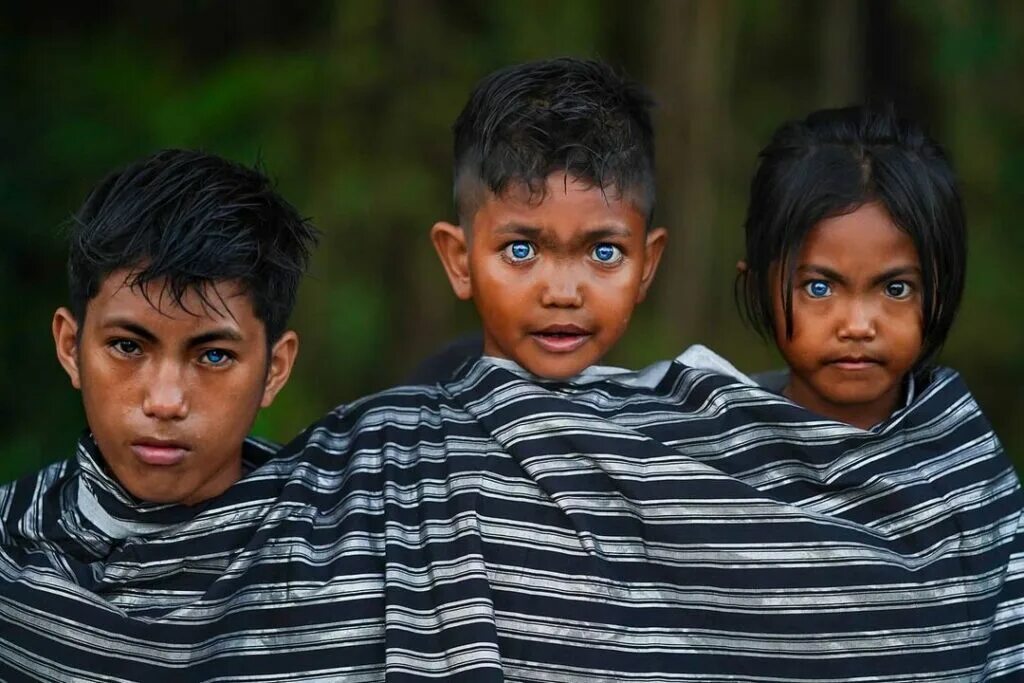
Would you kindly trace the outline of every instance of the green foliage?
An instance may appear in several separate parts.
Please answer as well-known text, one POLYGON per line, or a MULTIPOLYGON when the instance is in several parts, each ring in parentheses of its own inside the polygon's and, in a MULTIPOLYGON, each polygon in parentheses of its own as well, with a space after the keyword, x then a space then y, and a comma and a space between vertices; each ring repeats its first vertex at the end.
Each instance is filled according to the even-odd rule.
MULTIPOLYGON (((450 202, 450 125, 475 81, 490 70, 517 61, 566 54, 607 58, 651 86, 660 101, 661 159, 661 220, 669 220, 676 257, 697 243, 700 252, 676 262, 703 265, 698 285, 665 271, 610 362, 635 366, 676 354, 689 342, 705 342, 751 372, 779 363, 774 351, 741 326, 732 301, 733 266, 739 256, 745 195, 757 151, 780 122, 826 104, 823 93, 836 94, 837 75, 824 68, 826 4, 813 1, 692 0, 682 7, 659 1, 395 2, 351 1, 288 4, 141 3, 77 13, 56 27, 10 8, 0 18, 0 63, 7 85, 0 121, 6 134, 0 165, 0 316, 0 371, 7 382, 0 398, 0 482, 69 454, 70 445, 84 424, 77 397, 54 360, 48 321, 64 300, 63 249, 58 229, 96 181, 112 168, 162 147, 199 147, 245 162, 263 161, 285 195, 324 230, 324 237, 292 323, 303 337, 299 362, 290 384, 254 427, 257 433, 284 441, 332 406, 397 382, 424 356, 476 324, 472 309, 452 296, 426 236, 433 221, 453 218, 450 202), (704 99, 686 99, 691 81, 674 79, 693 64, 693 45, 708 34, 711 77, 704 99), (709 183, 705 226, 683 201, 696 178, 709 183), (710 118, 713 142, 701 149, 690 133, 702 115, 710 118), (697 298, 692 318, 680 313, 697 298), (683 24, 664 24, 677 11, 683 24)), ((1024 232, 1016 228, 1024 176, 1024 96, 1017 84, 1024 65, 1024 13, 1018 3, 895 2, 889 19, 910 51, 903 65, 938 137, 947 144, 962 175, 972 235, 968 295, 943 361, 963 371, 1014 456, 1024 450, 1024 276, 1017 263, 1024 251, 1024 232)), ((877 49, 864 4, 846 4, 861 24, 840 25, 864 56, 877 49)), ((857 62, 839 60, 843 96, 856 100, 865 88, 857 62)))

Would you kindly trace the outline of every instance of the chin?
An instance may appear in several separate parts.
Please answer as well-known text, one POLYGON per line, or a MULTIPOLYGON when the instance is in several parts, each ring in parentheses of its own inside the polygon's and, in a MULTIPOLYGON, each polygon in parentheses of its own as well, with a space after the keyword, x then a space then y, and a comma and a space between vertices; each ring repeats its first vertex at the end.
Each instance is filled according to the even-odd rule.
POLYGON ((575 363, 571 364, 518 363, 532 374, 545 379, 558 380, 564 380, 576 376, 585 370, 590 365, 575 363))
POLYGON ((172 504, 179 503, 183 495, 176 491, 168 491, 165 489, 158 489, 142 486, 132 486, 127 484, 123 486, 136 498, 142 501, 158 504, 172 504))
POLYGON ((885 396, 890 388, 876 388, 852 387, 848 390, 844 391, 829 391, 823 394, 823 398, 836 405, 854 406, 870 404, 879 400, 885 396))

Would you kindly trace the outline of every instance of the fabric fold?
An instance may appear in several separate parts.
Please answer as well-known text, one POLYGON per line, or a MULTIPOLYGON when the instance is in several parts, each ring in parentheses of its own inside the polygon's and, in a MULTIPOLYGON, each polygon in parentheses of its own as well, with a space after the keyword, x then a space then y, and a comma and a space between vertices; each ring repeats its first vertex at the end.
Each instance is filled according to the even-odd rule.
POLYGON ((1024 671, 1024 554, 1020 535, 1022 496, 1015 475, 990 427, 956 373, 940 369, 917 391, 911 404, 870 432, 818 418, 773 393, 674 362, 637 381, 614 373, 585 381, 539 382, 483 359, 443 386, 395 388, 337 409, 188 520, 170 520, 162 531, 123 538, 90 564, 98 580, 60 569, 69 561, 49 535, 53 521, 81 514, 71 495, 84 473, 66 462, 0 490, 0 673, 46 680, 517 681, 1012 681, 1024 671))

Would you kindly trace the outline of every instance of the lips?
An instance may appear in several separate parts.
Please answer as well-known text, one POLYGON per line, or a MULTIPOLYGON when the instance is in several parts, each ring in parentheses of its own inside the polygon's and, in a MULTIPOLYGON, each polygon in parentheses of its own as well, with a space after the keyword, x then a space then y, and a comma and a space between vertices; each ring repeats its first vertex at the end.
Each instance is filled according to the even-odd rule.
POLYGON ((145 464, 153 466, 172 466, 182 462, 190 451, 190 447, 182 442, 170 440, 144 438, 131 443, 130 448, 139 460, 145 464))
POLYGON ((568 353, 576 350, 588 341, 593 336, 591 332, 575 324, 558 324, 548 326, 529 335, 545 350, 554 353, 568 353))
POLYGON ((861 371, 871 369, 879 366, 882 364, 880 360, 876 358, 864 355, 846 355, 829 360, 828 364, 841 370, 852 371, 861 371))

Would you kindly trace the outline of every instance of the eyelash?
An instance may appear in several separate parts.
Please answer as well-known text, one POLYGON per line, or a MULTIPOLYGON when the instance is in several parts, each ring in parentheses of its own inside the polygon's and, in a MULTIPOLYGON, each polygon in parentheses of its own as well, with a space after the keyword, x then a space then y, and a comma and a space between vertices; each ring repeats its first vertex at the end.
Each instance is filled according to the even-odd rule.
POLYGON ((885 283, 883 290, 887 296, 897 300, 904 300, 910 297, 913 293, 914 289, 912 283, 902 280, 895 280, 885 283), (894 295, 889 293, 888 288, 893 285, 903 285, 904 289, 904 293, 901 295, 894 295))
MULTIPOLYGON (((914 290, 912 283, 904 280, 893 280, 885 283, 882 288, 885 295, 896 300, 904 300, 910 297, 914 290), (893 294, 889 292, 889 288, 894 285, 902 285, 904 289, 903 293, 899 295, 893 294)), ((821 299, 829 296, 833 293, 832 286, 828 281, 821 279, 812 279, 801 284, 801 288, 811 299, 821 299), (820 294, 816 295, 811 291, 813 286, 821 284, 825 286, 828 290, 820 294)))
POLYGON ((832 294, 832 285, 825 280, 819 279, 812 279, 814 280, 809 280, 801 284, 801 288, 811 299, 820 299, 828 297, 832 294), (827 288, 826 292, 816 295, 811 290, 812 286, 822 284, 827 288))
MULTIPOLYGON (((231 365, 236 359, 236 355, 225 349, 213 348, 215 349, 206 349, 199 354, 197 362, 202 365, 214 368, 222 368, 231 365), (223 357, 220 362, 215 363, 208 360, 207 355, 213 353, 220 353, 223 357)), ((123 357, 136 357, 142 353, 141 345, 137 342, 130 339, 120 338, 109 341, 108 345, 114 352, 123 357), (125 350, 125 345, 130 345, 132 350, 125 350)))
MULTIPOLYGON (((502 256, 508 262, 514 264, 526 263, 537 257, 537 251, 535 245, 525 240, 517 240, 508 243, 502 247, 502 256), (524 256, 516 256, 513 251, 518 247, 526 247, 529 253, 524 256)), ((611 243, 604 242, 594 245, 590 253, 593 260, 601 265, 608 266, 616 265, 622 261, 625 255, 621 247, 611 243), (613 251, 611 260, 603 260, 597 257, 598 249, 609 248, 613 251)))
POLYGON ((624 258, 624 252, 620 246, 610 243, 603 242, 597 244, 592 248, 591 253, 593 260, 601 264, 601 265, 610 266, 619 264, 624 258), (605 261, 597 258, 597 254, 598 250, 605 247, 613 249, 613 259, 605 261))
POLYGON ((111 341, 108 345, 109 347, 122 356, 135 356, 141 353, 141 347, 135 340, 120 338, 111 341), (130 345, 134 348, 128 352, 122 346, 124 345, 130 345))
POLYGON ((536 247, 530 242, 523 240, 515 240, 505 245, 502 249, 502 256, 508 262, 514 264, 526 263, 536 257, 536 247), (513 254, 513 250, 520 246, 526 246, 530 252, 527 256, 517 257, 513 254))
POLYGON ((200 364, 206 365, 210 367, 219 368, 225 367, 231 365, 235 360, 234 354, 224 349, 207 349, 200 354, 200 364), (204 360, 209 353, 219 353, 223 355, 222 361, 218 363, 208 362, 204 362, 204 360))

